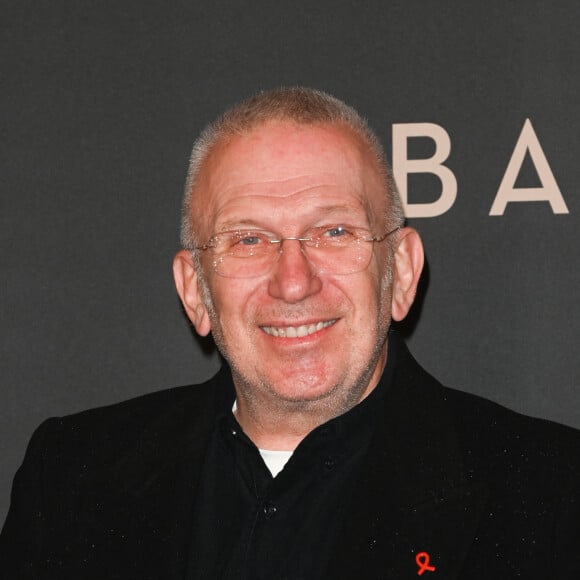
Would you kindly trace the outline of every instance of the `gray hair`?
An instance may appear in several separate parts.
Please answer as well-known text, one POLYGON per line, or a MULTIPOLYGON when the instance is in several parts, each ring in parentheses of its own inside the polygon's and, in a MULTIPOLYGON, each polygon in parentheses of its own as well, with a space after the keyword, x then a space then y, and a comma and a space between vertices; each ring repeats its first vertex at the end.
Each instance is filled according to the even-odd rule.
POLYGON ((193 194, 201 169, 216 145, 238 135, 246 134, 251 130, 270 121, 277 120, 287 120, 304 125, 327 124, 343 126, 349 129, 367 145, 383 178, 387 200, 385 222, 389 230, 403 225, 405 218, 402 204, 383 148, 377 136, 367 123, 354 109, 338 99, 322 91, 301 87, 284 87, 260 93, 230 108, 217 119, 206 127, 195 141, 189 163, 182 209, 181 242, 184 248, 193 249, 196 244, 195 229, 193 225, 193 194))

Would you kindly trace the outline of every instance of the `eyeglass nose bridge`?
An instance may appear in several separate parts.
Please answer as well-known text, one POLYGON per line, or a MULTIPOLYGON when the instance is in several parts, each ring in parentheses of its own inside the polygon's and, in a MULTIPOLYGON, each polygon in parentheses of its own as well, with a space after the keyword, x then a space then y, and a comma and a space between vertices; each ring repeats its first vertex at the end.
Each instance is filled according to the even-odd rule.
POLYGON ((301 249, 304 249, 304 242, 311 242, 313 238, 309 237, 300 237, 295 236, 291 237, 285 237, 277 239, 270 240, 270 244, 279 244, 278 251, 281 254, 283 250, 283 241, 296 241, 300 242, 301 249))
MULTIPOLYGON (((312 242, 312 237, 306 237, 293 236, 289 237, 285 237, 276 239, 270 241, 271 244, 277 244, 276 255, 277 253, 276 263, 280 257, 283 253, 283 242, 288 241, 298 241, 300 245, 300 249, 301 253, 305 258, 308 263, 314 272, 318 272, 319 268, 316 263, 316 262, 308 252, 307 249, 308 247, 307 242, 312 242)), ((313 247, 318 247, 318 245, 314 243, 313 247)))

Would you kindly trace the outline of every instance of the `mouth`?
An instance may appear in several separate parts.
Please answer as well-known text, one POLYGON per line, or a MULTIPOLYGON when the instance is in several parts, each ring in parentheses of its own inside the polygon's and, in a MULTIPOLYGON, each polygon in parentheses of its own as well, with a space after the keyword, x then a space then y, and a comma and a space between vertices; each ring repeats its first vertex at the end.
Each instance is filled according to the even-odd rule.
POLYGON ((293 326, 262 326, 261 329, 267 334, 271 336, 289 338, 299 338, 308 336, 320 331, 333 325, 337 322, 338 319, 331 319, 333 320, 321 321, 307 325, 293 326))

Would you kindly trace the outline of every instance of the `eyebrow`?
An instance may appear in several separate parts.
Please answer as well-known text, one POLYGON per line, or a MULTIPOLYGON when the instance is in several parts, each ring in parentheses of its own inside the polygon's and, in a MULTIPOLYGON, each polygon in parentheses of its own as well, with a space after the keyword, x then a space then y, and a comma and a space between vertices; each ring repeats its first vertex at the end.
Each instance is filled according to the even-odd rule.
POLYGON ((256 221, 247 219, 243 219, 233 221, 235 220, 225 222, 218 227, 217 233, 234 230, 238 230, 242 228, 255 229, 264 229, 264 226, 259 226, 256 221))
MULTIPOLYGON (((326 206, 316 206, 315 210, 324 214, 338 213, 343 212, 349 212, 356 211, 356 208, 351 205, 337 204, 336 205, 326 206)), ((365 208, 360 208, 363 209, 365 208)))

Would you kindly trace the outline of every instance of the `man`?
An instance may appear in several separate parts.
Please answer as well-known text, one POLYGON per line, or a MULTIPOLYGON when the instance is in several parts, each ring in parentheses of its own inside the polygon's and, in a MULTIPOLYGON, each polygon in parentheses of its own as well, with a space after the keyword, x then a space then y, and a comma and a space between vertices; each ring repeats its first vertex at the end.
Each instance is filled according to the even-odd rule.
POLYGON ((0 557, 9 578, 317 579, 494 578, 580 578, 579 437, 575 431, 543 421, 526 418, 484 400, 444 388, 417 365, 390 324, 404 318, 412 305, 423 263, 423 249, 417 232, 405 226, 401 205, 378 140, 354 110, 324 93, 296 87, 263 93, 231 109, 204 132, 194 146, 186 188, 183 217, 183 246, 173 262, 176 285, 186 313, 201 336, 211 333, 226 362, 219 374, 203 385, 170 390, 62 419, 50 420, 36 431, 15 481, 11 509, 3 532, 0 557))

